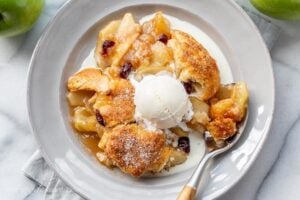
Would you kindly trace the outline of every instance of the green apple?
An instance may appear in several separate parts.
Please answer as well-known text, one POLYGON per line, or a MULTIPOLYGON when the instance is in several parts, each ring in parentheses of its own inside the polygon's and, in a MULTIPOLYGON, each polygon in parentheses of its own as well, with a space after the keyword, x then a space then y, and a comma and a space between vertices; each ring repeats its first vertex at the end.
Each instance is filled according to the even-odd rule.
POLYGON ((0 0, 0 36, 6 36, 4 37, 14 36, 25 32, 29 30, 33 25, 38 18, 44 6, 44 0, 0 0))
POLYGON ((290 20, 300 19, 300 0, 251 0, 251 3, 259 10, 263 13, 269 16, 280 19, 292 19, 290 20))

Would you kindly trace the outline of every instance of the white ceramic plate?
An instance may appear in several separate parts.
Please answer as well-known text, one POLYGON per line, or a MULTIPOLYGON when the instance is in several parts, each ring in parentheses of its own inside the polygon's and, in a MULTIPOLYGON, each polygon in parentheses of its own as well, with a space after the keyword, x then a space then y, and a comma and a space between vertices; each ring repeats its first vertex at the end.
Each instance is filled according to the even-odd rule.
POLYGON ((242 80, 246 81, 250 91, 249 120, 242 139, 232 151, 220 157, 212 162, 203 183, 199 198, 210 199, 220 196, 239 181, 249 168, 262 148, 267 136, 272 118, 274 102, 274 85, 273 74, 269 55, 265 45, 255 26, 249 18, 233 1, 205 0, 176 1, 172 0, 125 0, 121 1, 101 0, 72 0, 65 4, 48 26, 38 43, 31 61, 28 83, 28 108, 32 128, 44 156, 49 164, 66 183, 76 191, 85 197, 91 199, 152 199, 174 199, 192 173, 193 168, 170 176, 150 178, 135 179, 121 173, 117 170, 110 170, 100 165, 83 150, 70 125, 68 118, 68 108, 66 100, 66 79, 79 68, 81 63, 95 44, 98 30, 109 21, 120 17, 126 12, 132 12, 137 19, 160 10, 167 14, 189 22, 198 27, 212 38, 221 49, 230 65, 235 81, 242 80))

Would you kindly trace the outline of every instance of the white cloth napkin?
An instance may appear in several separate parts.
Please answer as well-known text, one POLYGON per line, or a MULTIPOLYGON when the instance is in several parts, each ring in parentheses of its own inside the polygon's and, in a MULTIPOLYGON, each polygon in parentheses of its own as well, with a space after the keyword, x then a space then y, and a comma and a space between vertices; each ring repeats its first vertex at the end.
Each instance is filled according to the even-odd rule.
MULTIPOLYGON (((23 171, 26 176, 33 181, 40 187, 45 187, 45 200, 63 200, 84 199, 69 188, 67 186, 64 182, 59 179, 55 173, 47 164, 38 150, 37 150, 28 161, 23 168, 23 171)), ((265 42, 269 49, 270 50, 276 41, 280 34, 280 28, 258 15, 244 8, 249 15, 257 26, 260 31, 265 42)), ((255 184, 259 185, 271 166, 273 161, 269 160, 269 162, 265 163, 264 166, 259 167, 264 169, 259 171, 265 174, 259 174, 261 177, 261 179, 256 179, 255 184), (260 180, 260 182, 257 181, 260 180)), ((234 191, 236 197, 239 193, 239 199, 243 198, 244 199, 253 199, 254 194, 250 197, 237 191, 234 191)), ((221 199, 237 199, 227 194, 226 197, 222 197, 221 199)), ((256 186, 256 189, 251 191, 255 193, 258 186, 256 186)), ((251 185, 250 181, 246 183, 251 185)))

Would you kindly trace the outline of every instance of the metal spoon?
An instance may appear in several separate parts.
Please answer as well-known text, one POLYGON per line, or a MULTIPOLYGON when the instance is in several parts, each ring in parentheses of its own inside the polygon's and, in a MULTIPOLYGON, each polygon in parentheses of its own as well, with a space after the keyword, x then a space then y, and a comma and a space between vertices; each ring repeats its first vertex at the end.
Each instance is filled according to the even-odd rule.
MULTIPOLYGON (((177 200, 191 200, 195 199, 197 188, 199 184, 205 168, 209 160, 220 154, 221 154, 231 149, 237 142, 240 138, 246 126, 246 124, 248 117, 248 111, 243 121, 238 124, 238 130, 236 134, 231 138, 227 139, 222 146, 218 146, 220 145, 213 142, 215 141, 211 140, 207 140, 207 138, 205 138, 204 139, 206 143, 205 151, 205 155, 199 163, 196 169, 191 177, 187 183, 179 194, 177 198, 177 200), (211 144, 214 143, 213 145, 211 144)), ((206 135, 209 134, 207 131, 206 135)), ((205 133, 204 136, 205 137, 205 133)))

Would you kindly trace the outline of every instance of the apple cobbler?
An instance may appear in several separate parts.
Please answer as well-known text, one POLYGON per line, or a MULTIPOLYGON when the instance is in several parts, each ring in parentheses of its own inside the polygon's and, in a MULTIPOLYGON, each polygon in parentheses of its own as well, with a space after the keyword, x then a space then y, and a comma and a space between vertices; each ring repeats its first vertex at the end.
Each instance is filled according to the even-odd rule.
POLYGON ((67 84, 68 92, 67 97, 71 110, 72 123, 84 143, 102 164, 110 168, 117 167, 124 172, 136 177, 151 173, 158 173, 186 161, 191 150, 189 135, 209 133, 211 138, 217 142, 225 141, 236 134, 238 123, 242 121, 245 116, 248 103, 248 92, 246 84, 242 82, 224 85, 220 84, 220 75, 216 62, 202 45, 190 35, 182 31, 173 29, 170 23, 161 12, 157 12, 152 19, 141 24, 136 22, 130 13, 125 14, 123 19, 112 21, 99 31, 94 56, 96 66, 87 66, 70 77, 67 84))

